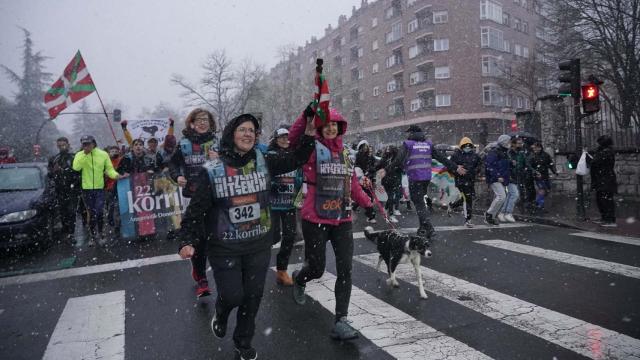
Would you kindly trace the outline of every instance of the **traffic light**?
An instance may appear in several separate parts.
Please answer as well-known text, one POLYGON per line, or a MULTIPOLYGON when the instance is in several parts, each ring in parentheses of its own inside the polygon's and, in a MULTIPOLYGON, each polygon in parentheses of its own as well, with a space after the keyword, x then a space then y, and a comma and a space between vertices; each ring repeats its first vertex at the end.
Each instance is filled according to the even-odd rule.
POLYGON ((512 132, 516 132, 518 131, 518 127, 517 120, 512 118, 510 126, 512 132))
POLYGON ((589 83, 582 86, 582 109, 584 114, 591 114, 600 111, 599 87, 594 83, 589 83))
POLYGON ((580 59, 573 59, 559 63, 558 67, 561 72, 558 77, 560 84, 558 91, 559 96, 571 96, 575 98, 580 98, 581 82, 580 59))
POLYGON ((570 170, 575 170, 577 166, 579 160, 579 156, 577 154, 573 153, 567 156, 567 168, 570 170))
POLYGON ((113 121, 116 122, 120 122, 121 120, 121 110, 119 109, 114 109, 113 112, 113 121))

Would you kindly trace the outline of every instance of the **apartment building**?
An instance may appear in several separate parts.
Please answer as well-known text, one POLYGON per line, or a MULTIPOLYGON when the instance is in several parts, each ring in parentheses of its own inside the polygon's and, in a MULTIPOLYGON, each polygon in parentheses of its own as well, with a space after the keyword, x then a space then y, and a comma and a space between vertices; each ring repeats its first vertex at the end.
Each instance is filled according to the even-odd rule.
MULTIPOLYGON (((532 106, 527 97, 500 86, 500 80, 514 65, 532 56, 536 41, 537 17, 532 0, 379 0, 372 2, 363 0, 359 9, 354 7, 350 17, 341 14, 336 28, 328 26, 322 38, 314 37, 289 58, 288 70, 294 64, 297 81, 308 82, 314 71, 316 58, 324 58, 325 72, 330 82, 332 105, 340 110, 349 121, 351 138, 365 137, 377 144, 396 142, 406 137, 405 130, 411 124, 421 125, 436 143, 456 143, 463 134, 477 140, 509 131, 514 111, 525 110, 532 106)), ((299 100, 309 99, 308 87, 299 100)), ((285 68, 281 62, 275 69, 285 68)))

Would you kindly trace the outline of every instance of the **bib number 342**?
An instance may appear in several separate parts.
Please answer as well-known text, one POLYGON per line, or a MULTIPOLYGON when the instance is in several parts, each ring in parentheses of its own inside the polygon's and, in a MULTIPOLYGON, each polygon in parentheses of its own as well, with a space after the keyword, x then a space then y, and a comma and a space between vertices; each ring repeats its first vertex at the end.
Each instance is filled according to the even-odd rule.
POLYGON ((238 223, 245 222, 257 219, 260 217, 260 203, 254 203, 252 204, 245 205, 234 207, 229 209, 229 215, 232 223, 238 223))

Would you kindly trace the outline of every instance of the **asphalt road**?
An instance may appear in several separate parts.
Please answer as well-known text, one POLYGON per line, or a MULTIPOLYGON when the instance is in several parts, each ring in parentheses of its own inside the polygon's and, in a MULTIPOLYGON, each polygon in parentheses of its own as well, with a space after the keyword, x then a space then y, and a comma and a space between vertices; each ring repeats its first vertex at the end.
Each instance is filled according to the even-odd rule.
MULTIPOLYGON (((253 344, 263 359, 640 359, 640 239, 595 235, 567 229, 528 224, 514 226, 463 228, 458 214, 451 218, 438 213, 434 218, 441 240, 432 246, 433 257, 422 262, 427 299, 420 300, 413 268, 404 264, 399 271, 400 288, 391 288, 385 283, 386 273, 375 271, 377 256, 374 245, 362 237, 363 221, 357 218, 354 227, 355 249, 350 319, 362 336, 351 342, 335 342, 328 337, 333 322, 335 267, 332 250, 328 247, 326 276, 307 285, 308 304, 298 307, 292 300, 291 289, 275 285, 275 271, 269 271, 253 344)), ((43 253, 4 255, 0 262, 0 359, 233 359, 231 334, 236 321, 231 317, 228 337, 221 341, 213 337, 209 325, 213 310, 214 296, 195 300, 189 262, 176 259, 176 244, 162 239, 132 243, 120 242, 97 248, 59 244, 43 253)), ((415 213, 409 211, 398 225, 406 230, 417 226, 415 213)), ((303 263, 303 247, 295 248, 289 271, 303 263)), ((373 227, 383 229, 386 225, 379 223, 373 227)), ((272 267, 278 249, 273 250, 272 267)))

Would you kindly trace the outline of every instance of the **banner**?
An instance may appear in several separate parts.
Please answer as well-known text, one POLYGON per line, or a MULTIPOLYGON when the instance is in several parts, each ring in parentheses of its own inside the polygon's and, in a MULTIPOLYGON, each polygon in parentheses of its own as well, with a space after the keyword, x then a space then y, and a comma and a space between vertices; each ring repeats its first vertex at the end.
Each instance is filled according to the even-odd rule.
POLYGON ((128 120, 127 130, 131 133, 133 139, 137 139, 139 138, 145 140, 145 145, 148 138, 155 138, 158 140, 160 147, 163 143, 169 128, 169 118, 164 119, 150 119, 128 120))
POLYGON ((127 178, 118 180, 117 186, 120 216, 121 220, 121 238, 132 238, 163 234, 179 228, 182 216, 188 204, 188 199, 182 197, 181 190, 165 173, 159 172, 152 174, 146 173, 133 173, 127 178))
POLYGON ((459 190, 455 185, 455 179, 451 173, 447 171, 445 167, 439 162, 435 160, 432 160, 432 177, 429 189, 429 195, 433 202, 443 206, 447 206, 451 203, 456 201, 461 195, 459 190))

